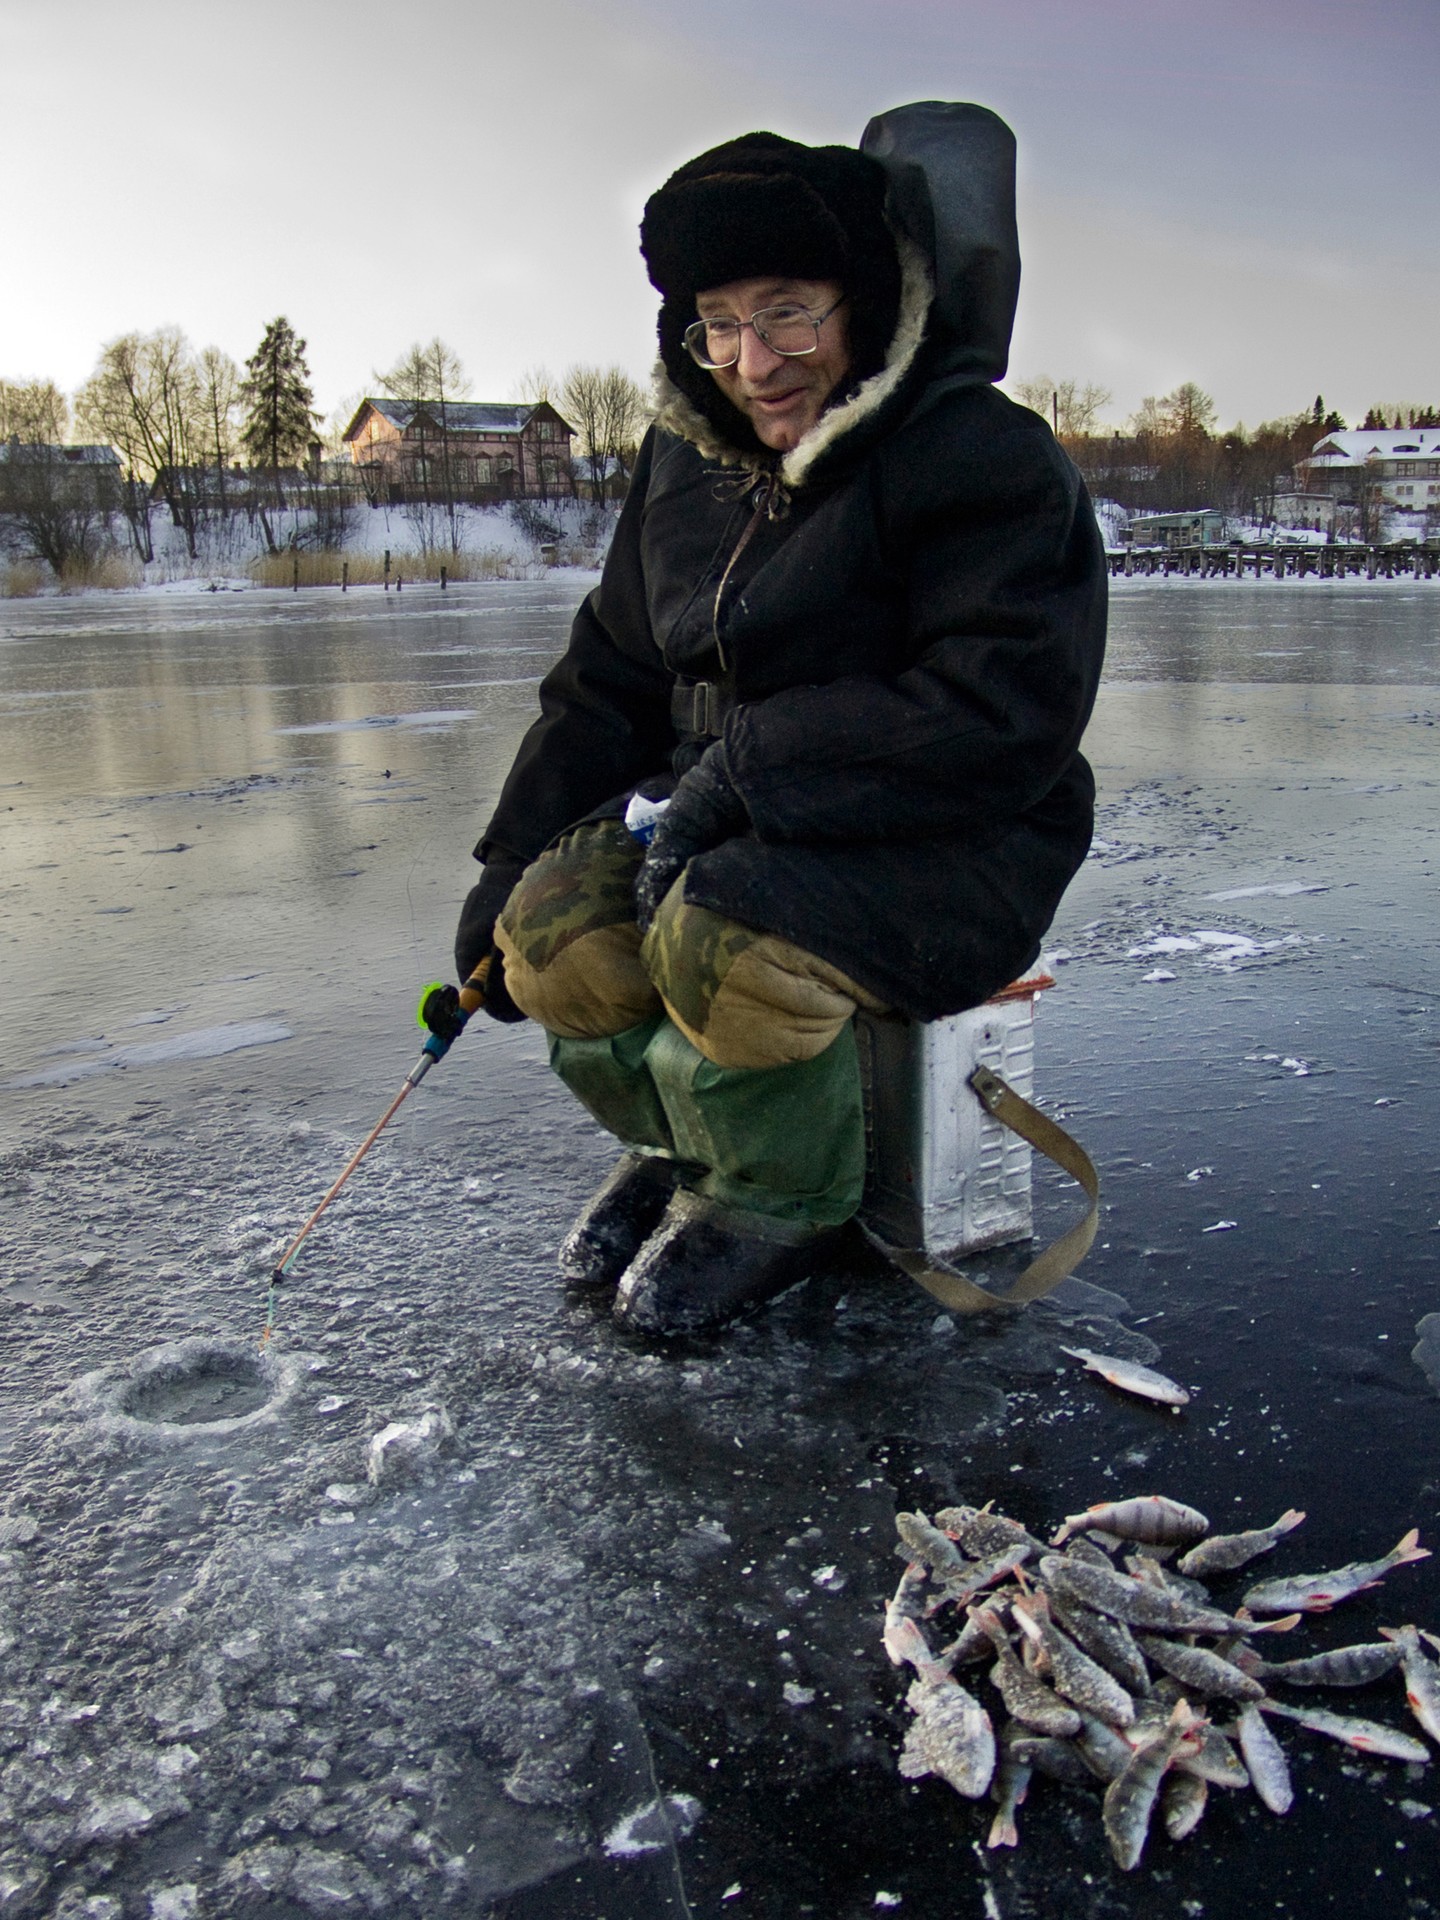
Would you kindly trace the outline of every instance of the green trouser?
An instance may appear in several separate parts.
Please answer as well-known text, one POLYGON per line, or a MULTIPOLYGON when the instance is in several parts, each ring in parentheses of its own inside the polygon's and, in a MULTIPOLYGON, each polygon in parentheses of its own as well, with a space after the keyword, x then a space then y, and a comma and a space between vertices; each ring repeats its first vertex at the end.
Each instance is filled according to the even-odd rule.
POLYGON ((663 1013, 612 1037, 587 1039, 549 1037, 551 1067, 601 1124, 630 1147, 664 1153, 705 1170, 693 1188, 722 1205, 821 1227, 840 1225, 858 1209, 866 1170, 860 1073, 853 1024, 846 1023, 828 1049, 811 1059, 772 1068, 722 1068, 712 1064, 663 1013))

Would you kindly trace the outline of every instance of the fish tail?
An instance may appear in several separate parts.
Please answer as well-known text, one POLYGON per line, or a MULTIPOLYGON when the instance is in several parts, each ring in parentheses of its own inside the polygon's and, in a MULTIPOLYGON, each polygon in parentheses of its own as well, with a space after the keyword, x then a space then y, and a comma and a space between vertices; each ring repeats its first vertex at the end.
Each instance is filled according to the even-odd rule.
POLYGON ((989 1830, 986 1844, 988 1848, 1006 1847, 1015 1848, 1018 1844, 1018 1827, 1012 1815, 1003 1811, 996 1814, 989 1830))
POLYGON ((1306 1516, 1305 1511, 1291 1509, 1286 1511, 1268 1531, 1277 1534, 1285 1534, 1293 1530, 1305 1521, 1306 1516))
POLYGON ((1401 1540, 1388 1558, 1395 1566, 1430 1557, 1430 1550, 1419 1547, 1418 1542, 1419 1537, 1417 1528, 1412 1528, 1401 1540))

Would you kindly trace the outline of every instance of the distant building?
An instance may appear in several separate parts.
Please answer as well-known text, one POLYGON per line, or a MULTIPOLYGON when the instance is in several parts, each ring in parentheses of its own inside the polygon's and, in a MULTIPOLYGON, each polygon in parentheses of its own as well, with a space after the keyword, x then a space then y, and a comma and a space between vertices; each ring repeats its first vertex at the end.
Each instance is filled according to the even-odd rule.
POLYGON ((1214 509, 1191 510, 1137 515, 1131 518, 1121 537, 1133 546, 1179 548, 1184 547, 1223 545, 1227 536, 1226 514, 1214 509))
POLYGON ((366 397, 342 437, 372 503, 441 496, 484 503, 512 498, 555 499, 571 493, 571 428, 548 402, 529 404, 411 402, 366 397))
POLYGON ((1306 495, 1324 495, 1340 506, 1360 507, 1365 492, 1376 492, 1383 506, 1418 512, 1440 508, 1440 427, 1405 429, 1359 429, 1333 432, 1318 441, 1310 457, 1297 463, 1297 476, 1306 495))
POLYGON ((1284 529, 1302 529, 1330 534, 1335 531, 1337 507, 1336 497, 1329 492, 1285 490, 1276 493, 1273 502, 1273 518, 1277 527, 1284 529))
POLYGON ((12 471, 27 468, 49 468, 87 478, 97 491, 112 489, 119 479, 121 470, 120 458, 111 446, 94 444, 52 445, 41 443, 22 443, 16 435, 0 442, 0 463, 12 471))

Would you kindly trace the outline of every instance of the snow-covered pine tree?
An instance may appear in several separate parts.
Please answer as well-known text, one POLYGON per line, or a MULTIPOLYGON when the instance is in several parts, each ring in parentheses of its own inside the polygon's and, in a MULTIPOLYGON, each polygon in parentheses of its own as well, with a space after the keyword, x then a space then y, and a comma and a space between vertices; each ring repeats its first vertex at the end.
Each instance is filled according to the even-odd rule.
POLYGON ((288 464, 298 464, 314 434, 318 415, 312 410, 313 392, 305 358, 306 342, 297 336, 287 317, 279 316, 267 325, 257 352, 246 361, 246 377, 240 388, 245 413, 240 440, 253 466, 269 468, 274 476, 278 503, 285 505, 279 479, 279 469, 288 464))

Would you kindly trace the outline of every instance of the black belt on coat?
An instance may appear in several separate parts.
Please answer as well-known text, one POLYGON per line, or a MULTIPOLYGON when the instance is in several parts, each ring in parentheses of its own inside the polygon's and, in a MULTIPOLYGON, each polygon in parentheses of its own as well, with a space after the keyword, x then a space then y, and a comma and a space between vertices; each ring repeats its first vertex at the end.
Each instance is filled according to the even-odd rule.
POLYGON ((672 690, 670 720, 681 737, 720 737, 726 717, 737 704, 733 688, 717 682, 698 681, 694 682, 678 682, 672 690))

